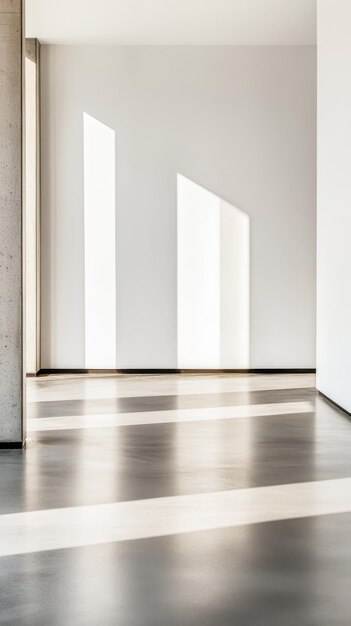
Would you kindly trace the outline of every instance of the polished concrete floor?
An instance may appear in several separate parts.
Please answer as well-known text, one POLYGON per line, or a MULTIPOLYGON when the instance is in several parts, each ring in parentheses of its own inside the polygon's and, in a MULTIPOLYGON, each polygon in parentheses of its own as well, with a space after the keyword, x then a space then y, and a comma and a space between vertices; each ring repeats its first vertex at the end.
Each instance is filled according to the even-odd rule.
POLYGON ((351 626, 351 421, 315 392, 313 375, 166 375, 158 376, 53 377, 28 380, 28 443, 25 451, 0 450, 0 623, 8 625, 121 626, 351 626))

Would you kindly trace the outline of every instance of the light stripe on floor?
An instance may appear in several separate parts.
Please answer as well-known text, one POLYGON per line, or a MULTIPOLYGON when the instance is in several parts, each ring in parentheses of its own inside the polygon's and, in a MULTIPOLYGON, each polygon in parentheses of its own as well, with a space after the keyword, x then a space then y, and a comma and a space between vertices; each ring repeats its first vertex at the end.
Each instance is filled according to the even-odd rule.
POLYGON ((28 432, 93 428, 100 428, 152 424, 190 422, 212 420, 258 417, 273 415, 285 415, 311 413, 314 409, 312 402, 287 402, 283 403, 260 404, 254 405, 237 405, 233 406, 189 409, 178 409, 158 411, 123 413, 55 417, 28 419, 27 424, 28 432))
POLYGON ((261 487, 220 492, 159 498, 107 504, 7 514, 0 516, 0 556, 17 555, 45 551, 181 534, 197 531, 219 529, 260 523, 347 512, 351 512, 351 478, 261 487))
POLYGON ((39 403, 49 401, 105 399, 178 395, 195 395, 258 391, 266 391, 315 388, 315 374, 249 374, 183 375, 185 374, 137 375, 90 376, 73 374, 63 376, 55 375, 44 378, 27 378, 27 401, 39 403))

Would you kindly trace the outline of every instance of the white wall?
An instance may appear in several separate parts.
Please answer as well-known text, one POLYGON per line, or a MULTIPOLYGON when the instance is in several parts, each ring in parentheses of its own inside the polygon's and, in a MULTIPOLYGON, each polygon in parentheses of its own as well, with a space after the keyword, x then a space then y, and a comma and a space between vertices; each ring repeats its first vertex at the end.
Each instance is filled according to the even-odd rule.
POLYGON ((351 298, 350 279, 351 257, 350 239, 351 227, 351 98, 351 5, 349 0, 319 0, 318 9, 318 205, 317 308, 317 388, 351 413, 351 298))
POLYGON ((243 211, 250 220, 250 368, 315 367, 315 282, 316 52, 314 47, 156 47, 42 46, 42 367, 65 368, 85 367, 83 116, 84 112, 115 131, 116 251, 116 356, 118 368, 177 368, 177 173, 187 178, 243 211))

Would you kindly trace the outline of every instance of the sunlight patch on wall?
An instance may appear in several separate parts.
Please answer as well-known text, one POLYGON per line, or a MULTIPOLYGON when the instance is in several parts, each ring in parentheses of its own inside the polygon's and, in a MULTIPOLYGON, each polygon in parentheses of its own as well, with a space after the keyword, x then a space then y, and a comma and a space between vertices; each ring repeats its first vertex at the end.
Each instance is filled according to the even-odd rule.
POLYGON ((250 297, 250 244, 249 217, 243 212, 206 189, 178 173, 177 178, 177 300, 178 368, 212 368, 245 369, 249 367, 250 297))
POLYGON ((115 237, 115 131, 86 113, 83 116, 84 138, 84 232, 85 272, 85 368, 116 368, 116 260, 115 237))

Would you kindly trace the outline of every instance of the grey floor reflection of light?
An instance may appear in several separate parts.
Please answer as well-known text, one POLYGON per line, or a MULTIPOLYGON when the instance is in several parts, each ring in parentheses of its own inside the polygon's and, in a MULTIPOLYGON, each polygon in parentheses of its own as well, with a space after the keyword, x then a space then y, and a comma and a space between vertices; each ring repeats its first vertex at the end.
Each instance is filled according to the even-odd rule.
POLYGON ((244 525, 322 515, 351 512, 351 478, 283 485, 179 496, 79 507, 9 514, 0 517, 0 556, 5 556, 99 544, 132 540, 244 525))
POLYGON ((316 394, 313 375, 203 375, 51 377, 29 381, 30 403, 28 409, 31 429, 26 450, 2 450, 0 456, 0 624, 92 626, 233 626, 350 626, 351 549, 349 539, 351 512, 351 427, 345 415, 316 394))
POLYGON ((29 419, 27 425, 29 433, 50 430, 55 430, 116 427, 121 426, 164 423, 214 420, 256 417, 274 415, 285 415, 309 413, 313 412, 313 404, 309 402, 286 402, 270 404, 232 406, 197 409, 189 409, 158 411, 151 411, 132 413, 121 413, 113 414, 69 416, 34 419, 29 419))
POLYGON ((307 374, 259 375, 242 374, 233 376, 232 374, 176 374, 171 376, 159 375, 150 375, 146 377, 141 375, 120 375, 94 376, 86 377, 77 375, 74 379, 69 375, 60 375, 36 379, 27 381, 27 402, 41 402, 59 400, 70 400, 104 398, 173 395, 178 395, 246 391, 271 390, 301 388, 315 388, 315 374, 307 374))

